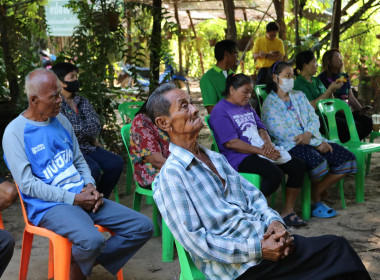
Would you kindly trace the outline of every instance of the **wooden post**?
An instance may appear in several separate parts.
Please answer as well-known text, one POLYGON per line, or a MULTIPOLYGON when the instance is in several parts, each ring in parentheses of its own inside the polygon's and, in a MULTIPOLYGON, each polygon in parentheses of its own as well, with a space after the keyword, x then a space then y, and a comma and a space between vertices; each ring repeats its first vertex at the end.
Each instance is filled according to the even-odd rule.
POLYGON ((174 4, 175 13, 175 17, 178 27, 177 38, 178 36, 178 46, 179 64, 179 72, 182 76, 183 74, 182 57, 182 33, 181 26, 178 13, 178 6, 176 1, 174 4))
POLYGON ((203 56, 198 43, 196 31, 192 21, 191 15, 189 10, 186 10, 187 13, 190 21, 190 24, 192 28, 196 41, 196 46, 200 59, 201 68, 202 74, 203 76, 204 72, 203 57, 203 56))
POLYGON ((330 40, 330 48, 339 48, 340 27, 341 13, 341 0, 334 0, 333 9, 332 24, 332 28, 330 40))
POLYGON ((224 9, 227 21, 227 31, 226 38, 231 40, 236 41, 237 37, 237 34, 235 22, 235 17, 234 8, 235 10, 234 1, 232 0, 223 0, 224 9))
POLYGON ((242 9, 244 20, 245 21, 247 22, 248 21, 247 16, 246 10, 247 9, 243 8, 242 9))
POLYGON ((295 18, 295 42, 296 46, 300 46, 301 45, 299 33, 299 22, 298 18, 299 8, 299 0, 295 0, 294 12, 295 18))
POLYGON ((153 25, 151 38, 150 51, 150 69, 151 73, 150 78, 149 92, 152 93, 154 89, 158 86, 159 76, 160 57, 161 45, 161 27, 162 15, 161 11, 162 5, 162 0, 153 0, 152 14, 153 18, 153 25))

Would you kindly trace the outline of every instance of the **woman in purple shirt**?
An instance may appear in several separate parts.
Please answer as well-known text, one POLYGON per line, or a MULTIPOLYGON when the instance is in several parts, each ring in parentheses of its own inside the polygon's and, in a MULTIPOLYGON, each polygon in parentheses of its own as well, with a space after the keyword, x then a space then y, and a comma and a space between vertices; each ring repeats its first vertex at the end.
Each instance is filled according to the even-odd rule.
POLYGON ((253 84, 251 79, 247 76, 243 74, 232 74, 228 76, 226 83, 226 89, 223 94, 225 98, 218 102, 211 113, 210 120, 210 124, 220 151, 227 159, 233 168, 239 172, 259 174, 262 178, 260 189, 263 194, 268 198, 279 186, 283 177, 283 173, 288 174, 286 193, 286 203, 281 215, 288 226, 303 226, 307 224, 300 219, 294 211, 294 204, 302 186, 306 165, 302 160, 294 157, 290 158, 289 154, 279 147, 275 147, 268 134, 265 127, 256 113, 249 103, 249 99, 253 90, 253 84))

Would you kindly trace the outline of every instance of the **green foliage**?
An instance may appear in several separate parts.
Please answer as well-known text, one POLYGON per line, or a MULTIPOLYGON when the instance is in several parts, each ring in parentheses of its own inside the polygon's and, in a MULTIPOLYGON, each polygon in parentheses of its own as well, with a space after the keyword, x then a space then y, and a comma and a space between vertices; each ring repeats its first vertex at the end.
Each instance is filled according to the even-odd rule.
POLYGON ((81 90, 80 94, 88 98, 100 118, 101 123, 104 129, 101 134, 101 143, 105 144, 113 150, 117 150, 121 145, 118 136, 119 128, 116 122, 116 116, 115 111, 118 105, 115 101, 115 90, 113 86, 115 73, 114 62, 121 60, 126 54, 126 50, 124 32, 120 23, 115 27, 111 26, 112 22, 110 18, 116 14, 118 22, 120 19, 119 6, 104 0, 98 1, 94 1, 90 4, 85 1, 77 1, 71 0, 67 6, 78 16, 80 23, 76 28, 68 46, 65 51, 58 55, 58 61, 68 60, 77 65, 80 70, 79 79, 81 83, 81 90))
POLYGON ((225 20, 218 18, 214 19, 211 19, 203 21, 196 25, 196 29, 197 35, 199 38, 203 38, 207 40, 214 40, 219 41, 224 39, 225 37, 225 31, 223 31, 227 28, 227 24, 225 20))
MULTIPOLYGON (((3 39, 8 41, 10 47, 8 57, 9 55, 15 68, 19 86, 21 93, 23 89, 25 76, 32 70, 39 66, 39 58, 38 51, 41 47, 41 43, 46 37, 45 29, 46 25, 43 8, 47 1, 38 1, 20 5, 18 1, 1 0, 0 4, 6 7, 4 20, 7 30, 7 38, 3 39)), ((6 68, 4 62, 4 50, 0 47, 0 100, 9 100, 15 94, 10 92, 6 72, 6 68)), ((16 106, 15 110, 19 112, 25 108, 27 104, 26 95, 21 95, 16 101, 16 106)))
POLYGON ((236 21, 237 36, 238 40, 240 38, 252 37, 259 24, 259 22, 251 21, 238 21, 237 23, 236 21))

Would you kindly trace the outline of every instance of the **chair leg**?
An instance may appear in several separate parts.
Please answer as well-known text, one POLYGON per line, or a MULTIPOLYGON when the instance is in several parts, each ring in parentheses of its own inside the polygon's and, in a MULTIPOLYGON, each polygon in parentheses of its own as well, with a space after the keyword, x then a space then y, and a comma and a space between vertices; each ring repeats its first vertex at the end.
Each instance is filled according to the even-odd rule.
POLYGON ((371 153, 367 155, 366 168, 366 173, 364 174, 368 175, 369 174, 371 159, 371 153))
POLYGON ((116 185, 114 189, 115 202, 120 203, 119 201, 118 188, 116 185))
POLYGON ((154 236, 160 236, 161 234, 160 226, 159 225, 158 221, 159 211, 155 203, 153 204, 152 219, 154 227, 154 236))
POLYGON ((173 260, 174 242, 174 238, 167 226, 165 222, 162 222, 162 262, 172 262, 173 260))
POLYGON ((357 160, 357 172, 355 178, 356 196, 356 200, 359 204, 360 203, 364 202, 364 191, 365 171, 365 158, 363 154, 357 155, 359 154, 356 154, 357 160))
POLYGON ((22 246, 21 258, 20 265, 19 276, 19 280, 26 280, 27 278, 28 269, 30 257, 32 246, 34 234, 32 234, 24 230, 22 246))
POLYGON ((306 221, 311 219, 311 184, 309 176, 306 173, 305 175, 303 185, 303 186, 301 189, 301 193, 302 203, 301 201, 302 209, 302 219, 306 221))
POLYGON ((54 280, 69 280, 70 276, 70 272, 71 252, 72 245, 71 243, 68 239, 60 236, 58 236, 53 240, 54 248, 54 280))
POLYGON ((49 238, 49 253, 48 270, 48 279, 50 279, 54 278, 54 249, 52 241, 49 238))
POLYGON ((344 178, 340 180, 337 184, 337 186, 339 189, 341 200, 342 208, 345 209, 346 209, 346 205, 344 193, 344 178))
POLYGON ((134 194, 133 206, 133 210, 138 211, 136 212, 140 212, 141 204, 142 195, 136 192, 134 194))
POLYGON ((123 280, 123 273, 121 268, 117 273, 117 280, 123 280))

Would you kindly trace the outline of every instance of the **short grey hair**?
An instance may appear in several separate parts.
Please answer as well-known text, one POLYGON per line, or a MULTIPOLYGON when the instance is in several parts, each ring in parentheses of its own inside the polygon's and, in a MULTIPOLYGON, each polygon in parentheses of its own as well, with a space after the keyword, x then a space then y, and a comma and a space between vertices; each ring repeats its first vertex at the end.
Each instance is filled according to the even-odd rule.
POLYGON ((57 81, 57 88, 61 88, 60 82, 56 75, 50 70, 49 70, 42 68, 37 68, 29 73, 26 77, 25 80, 25 92, 27 95, 28 99, 32 96, 36 96, 40 93, 44 91, 46 88, 46 83, 43 82, 46 81, 46 80, 48 76, 53 77, 55 77, 57 81))
POLYGON ((155 119, 158 117, 163 116, 170 116, 170 108, 171 104, 168 100, 164 95, 169 92, 178 88, 172 83, 166 83, 161 85, 157 88, 154 91, 149 97, 146 108, 149 116, 153 123, 155 123, 155 119))

